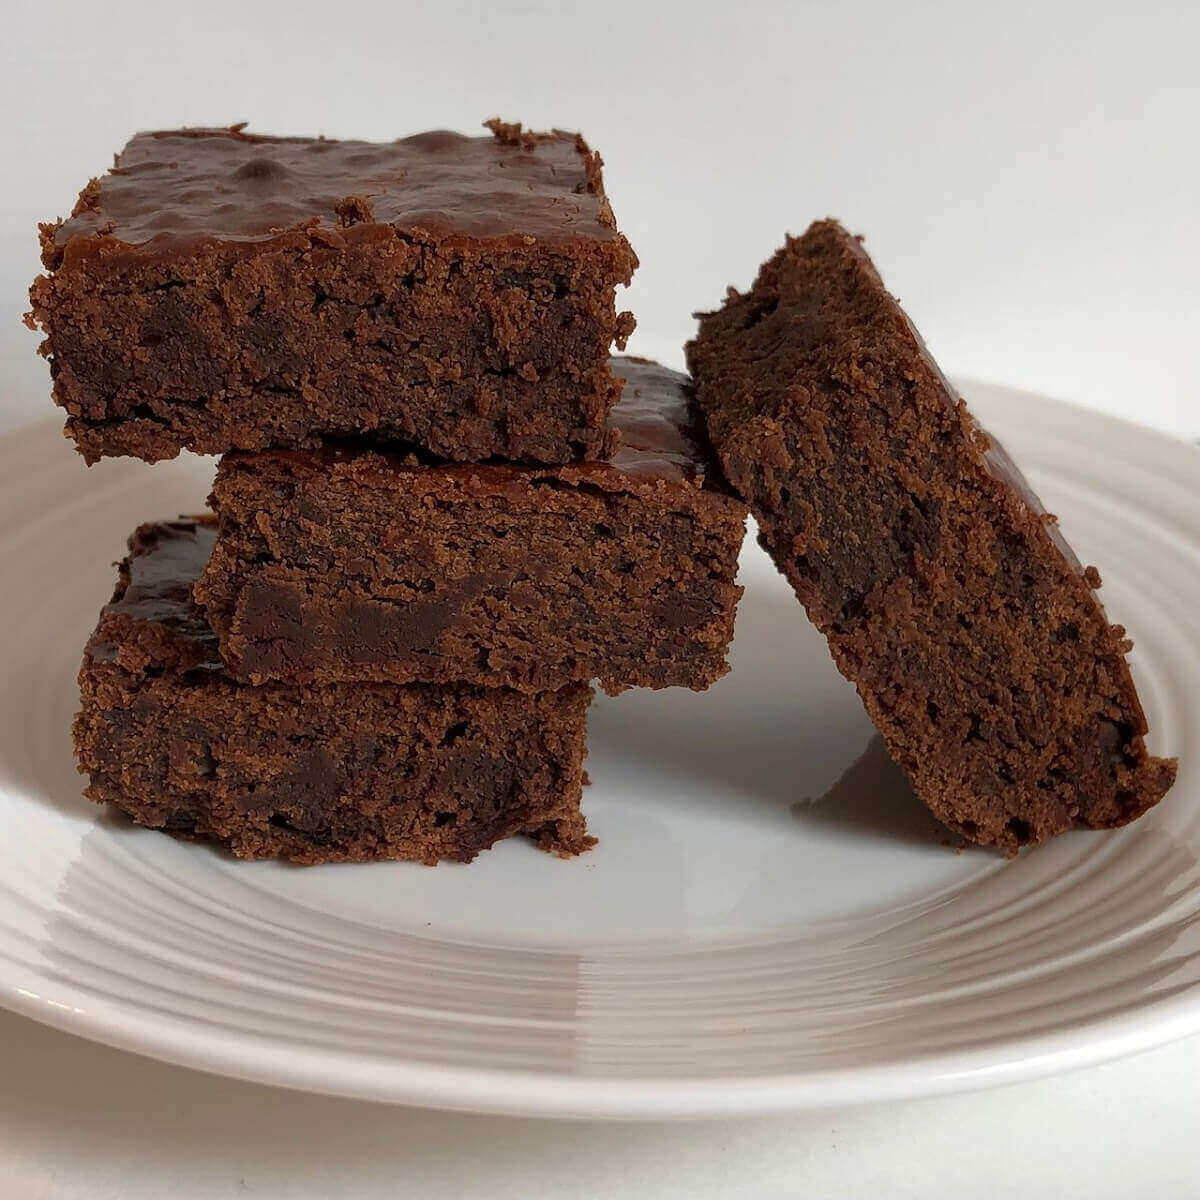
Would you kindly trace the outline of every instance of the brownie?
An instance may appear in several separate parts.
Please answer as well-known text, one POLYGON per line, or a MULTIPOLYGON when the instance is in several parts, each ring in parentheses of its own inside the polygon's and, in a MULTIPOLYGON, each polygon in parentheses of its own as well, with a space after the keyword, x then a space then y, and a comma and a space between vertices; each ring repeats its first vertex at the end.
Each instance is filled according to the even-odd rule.
POLYGON ((729 493, 701 432, 686 377, 644 360, 619 358, 613 368, 628 381, 610 423, 620 445, 610 462, 544 467, 431 463, 354 448, 228 454, 221 461, 211 502, 219 517, 219 540, 196 592, 221 640, 221 654, 231 674, 250 682, 457 681, 536 692, 594 678, 610 693, 631 686, 705 688, 724 673, 740 588, 734 583, 746 516, 745 505, 729 493))
POLYGON ((1111 625, 1094 593, 1101 579, 1093 566, 1084 570, 1012 462, 970 415, 854 238, 830 220, 785 244, 762 268, 749 293, 731 290, 721 310, 699 315, 699 331, 687 354, 708 429, 731 484, 750 502, 765 546, 828 641, 837 666, 854 683, 894 758, 934 814, 968 839, 1012 851, 1077 826, 1121 826, 1155 805, 1174 781, 1175 763, 1146 753, 1146 721, 1124 657, 1130 647, 1122 627, 1111 625))
POLYGON ((216 528, 202 519, 141 526, 135 533, 114 594, 88 644, 80 676, 82 709, 75 722, 75 742, 80 768, 90 776, 89 798, 114 805, 142 825, 223 842, 242 858, 280 856, 301 863, 401 858, 433 863, 441 859, 467 861, 502 837, 522 832, 564 856, 590 846, 579 807, 590 688, 577 684, 537 695, 480 687, 382 684, 250 687, 236 684, 220 664, 216 639, 191 597, 191 589, 211 550, 216 528))
POLYGON ((180 452, 313 446, 325 435, 408 441, 448 460, 478 461, 493 456, 554 464, 602 454, 606 416, 619 391, 607 364, 612 341, 623 347, 634 319, 615 310, 615 285, 628 284, 638 260, 615 223, 602 183, 600 158, 574 133, 533 134, 493 119, 489 136, 473 138, 438 130, 384 144, 250 135, 240 127, 140 133, 117 155, 112 171, 83 190, 70 219, 41 226, 44 275, 32 285, 29 325, 44 328, 56 402, 69 413, 66 429, 88 462, 113 454, 158 461, 180 452))

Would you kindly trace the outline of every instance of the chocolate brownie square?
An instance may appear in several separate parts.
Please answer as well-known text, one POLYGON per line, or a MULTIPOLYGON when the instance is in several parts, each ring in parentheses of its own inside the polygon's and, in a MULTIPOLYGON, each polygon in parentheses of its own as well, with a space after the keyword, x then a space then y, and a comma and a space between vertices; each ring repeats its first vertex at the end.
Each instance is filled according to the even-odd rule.
POLYGON ((473 138, 439 130, 387 143, 251 135, 240 127, 138 133, 116 158, 113 170, 84 189, 70 218, 40 227, 46 272, 32 285, 29 324, 44 328, 56 402, 68 411, 67 431, 89 463, 104 455, 131 455, 153 462, 180 452, 312 446, 328 435, 406 441, 447 459, 478 461, 494 456, 554 464, 602 454, 606 416, 619 391, 607 365, 611 344, 623 346, 634 320, 615 308, 615 286, 629 283, 637 258, 616 226, 602 183, 601 161, 577 134, 522 132, 521 127, 492 120, 490 136, 473 138))
POLYGON ((302 863, 396 859, 467 861, 500 839, 521 832, 562 856, 576 854, 591 845, 579 807, 590 688, 577 684, 540 695, 462 685, 338 684, 306 687, 238 685, 223 669, 214 635, 192 600, 192 586, 211 550, 216 528, 206 520, 144 525, 133 534, 115 592, 89 642, 80 674, 82 708, 74 727, 79 768, 90 776, 89 797, 120 809, 142 825, 223 842, 242 858, 281 857, 302 863))
POLYGON ((1173 782, 1176 763, 1147 754, 1145 717, 1125 659, 1130 643, 1097 601, 1098 573, 1081 565, 1009 457, 976 423, 879 277, 859 242, 833 221, 822 221, 787 243, 763 266, 750 292, 731 291, 721 310, 704 314, 687 353, 707 427, 731 483, 750 503, 767 549, 828 641, 838 667, 853 681, 892 754, 935 815, 967 838, 1012 852, 1077 826, 1121 826, 1156 804, 1173 782))
POLYGON ((225 455, 220 465, 211 502, 219 516, 219 539, 196 593, 220 639, 229 672, 250 682, 459 681, 535 692, 595 678, 611 693, 630 686, 705 688, 724 673, 740 588, 734 583, 747 508, 729 493, 700 431, 686 377, 644 361, 624 358, 613 361, 613 371, 629 380, 609 424, 620 445, 611 461, 551 467, 439 464, 349 448, 225 455))

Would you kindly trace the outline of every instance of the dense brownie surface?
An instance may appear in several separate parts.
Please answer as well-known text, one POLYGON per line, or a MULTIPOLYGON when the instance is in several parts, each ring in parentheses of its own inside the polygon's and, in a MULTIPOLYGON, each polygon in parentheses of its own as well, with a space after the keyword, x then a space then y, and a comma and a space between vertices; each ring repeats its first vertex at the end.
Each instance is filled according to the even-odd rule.
POLYGON ((623 345, 633 318, 615 311, 615 285, 630 281, 637 259, 617 228, 603 189, 600 160, 576 134, 527 134, 495 121, 491 137, 471 138, 438 130, 388 144, 260 137, 234 129, 139 133, 117 157, 113 171, 84 190, 70 219, 41 227, 45 275, 32 287, 30 322, 45 328, 56 401, 69 411, 67 430, 89 462, 106 454, 129 454, 155 461, 187 448, 201 452, 315 445, 322 436, 362 436, 411 442, 443 457, 473 462, 495 455, 556 463, 602 453, 604 420, 617 392, 606 362, 612 342, 623 345))
POLYGON ((1083 570, 1011 460, 978 427, 881 281, 858 241, 827 220, 787 243, 763 268, 749 293, 732 291, 721 310, 703 315, 687 354, 707 426, 731 484, 749 500, 768 550, 825 636, 842 673, 854 682, 894 757, 934 813, 969 839, 1013 851, 1076 826, 1107 827, 1123 824, 1154 806, 1174 780, 1175 763, 1146 754, 1146 723, 1124 656, 1130 647, 1121 626, 1111 626, 1093 592, 1100 580, 1094 568, 1083 570))
POLYGON ((728 493, 697 423, 685 377, 643 360, 615 359, 614 370, 629 381, 610 422, 620 445, 612 461, 543 468, 503 465, 422 464, 405 457, 344 448, 225 456, 211 498, 219 517, 219 542, 196 592, 221 638, 224 661, 240 679, 300 682, 366 679, 395 681, 459 681, 537 691, 595 678, 610 692, 631 686, 704 688, 723 674, 740 588, 734 583, 747 508, 728 493))
POLYGON ((221 841, 242 857, 279 856, 305 863, 388 858, 467 860, 499 839, 521 831, 561 855, 577 853, 591 845, 579 810, 589 689, 581 684, 538 695, 463 686, 332 685, 323 687, 241 686, 230 679, 219 661, 216 639, 191 598, 191 588, 211 550, 215 529, 207 522, 182 521, 141 527, 133 536, 116 591, 87 647, 80 675, 82 710, 76 720, 75 741, 81 770, 90 775, 89 797, 115 805, 141 824, 221 841))

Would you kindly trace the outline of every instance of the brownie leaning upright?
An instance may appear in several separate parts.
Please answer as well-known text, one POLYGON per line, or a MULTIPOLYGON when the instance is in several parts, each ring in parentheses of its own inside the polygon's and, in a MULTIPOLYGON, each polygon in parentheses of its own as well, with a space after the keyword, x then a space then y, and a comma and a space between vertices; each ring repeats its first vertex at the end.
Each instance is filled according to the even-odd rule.
POLYGON ((775 253, 746 294, 731 290, 722 309, 704 314, 687 354, 707 426, 732 485, 751 503, 766 548, 823 634, 842 673, 854 683, 893 756, 935 815, 969 839, 1013 852, 1078 825, 1102 829, 1128 823, 1158 802, 1175 778, 1175 762, 1147 754, 1145 717, 1124 656, 1130 647, 1122 627, 1111 625, 1094 592, 1101 582, 1094 567, 1083 568, 1009 457, 975 422, 880 279, 858 240, 832 221, 820 221, 775 253))

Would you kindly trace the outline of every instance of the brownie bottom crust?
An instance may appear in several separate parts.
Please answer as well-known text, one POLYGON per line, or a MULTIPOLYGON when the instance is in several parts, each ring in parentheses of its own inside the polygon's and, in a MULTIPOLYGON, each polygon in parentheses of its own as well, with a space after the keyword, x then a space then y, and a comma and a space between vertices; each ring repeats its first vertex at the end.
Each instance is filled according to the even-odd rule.
POLYGON ((213 531, 203 522, 145 526, 134 535, 117 590, 88 646, 79 678, 82 704, 73 732, 80 769, 89 776, 88 797, 115 806, 141 825, 222 842, 241 858, 281 857, 300 863, 394 859, 466 861, 504 837, 522 832, 546 850, 569 857, 592 845, 579 809, 590 688, 583 684, 537 694, 455 685, 341 684, 311 687, 238 685, 226 675, 217 655, 215 639, 190 599, 190 585, 211 549, 213 531))
POLYGON ((69 411, 64 430, 90 466, 104 457, 130 456, 152 463, 175 458, 182 450, 213 455, 233 450, 262 450, 274 446, 317 448, 327 439, 358 438, 381 444, 410 444, 447 460, 482 461, 497 457, 519 462, 554 463, 606 456, 612 449, 603 431, 604 417, 620 392, 606 365, 594 366, 573 376, 546 370, 535 384, 513 373, 463 378, 447 367, 445 381, 391 372, 383 377, 352 374, 320 388, 308 385, 224 391, 219 397, 185 401, 171 395, 124 404, 117 400, 77 402, 78 389, 64 364, 52 364, 54 402, 69 411))

